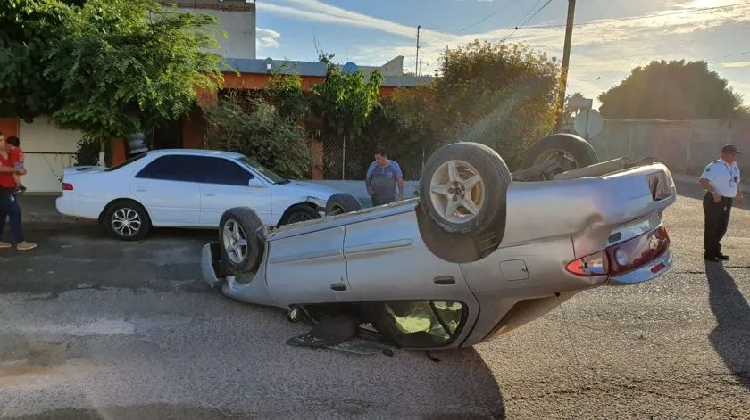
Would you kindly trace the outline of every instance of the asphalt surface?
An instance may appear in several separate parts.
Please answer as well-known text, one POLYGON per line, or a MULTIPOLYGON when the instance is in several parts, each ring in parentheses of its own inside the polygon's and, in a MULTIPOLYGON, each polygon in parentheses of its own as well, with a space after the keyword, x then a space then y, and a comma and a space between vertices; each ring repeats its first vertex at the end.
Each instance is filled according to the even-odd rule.
MULTIPOLYGON (((750 211, 734 209, 724 247, 731 261, 706 265, 702 259, 702 223, 700 201, 684 195, 664 214, 675 254, 675 265, 669 273, 647 284, 623 287, 606 287, 580 294, 546 316, 498 340, 465 350, 433 353, 440 361, 433 361, 422 352, 397 352, 392 358, 384 355, 360 356, 342 352, 290 347, 284 341, 308 329, 303 325, 286 323, 282 312, 235 302, 212 292, 200 282, 198 256, 201 245, 215 236, 212 231, 160 231, 143 243, 123 244, 104 237, 96 228, 81 227, 29 232, 29 240, 39 241, 41 248, 29 253, 2 251, 0 262, 0 419, 83 419, 359 418, 660 419, 750 419, 750 309, 745 296, 750 295, 750 211)), ((696 187, 679 185, 680 193, 697 196, 696 187)))

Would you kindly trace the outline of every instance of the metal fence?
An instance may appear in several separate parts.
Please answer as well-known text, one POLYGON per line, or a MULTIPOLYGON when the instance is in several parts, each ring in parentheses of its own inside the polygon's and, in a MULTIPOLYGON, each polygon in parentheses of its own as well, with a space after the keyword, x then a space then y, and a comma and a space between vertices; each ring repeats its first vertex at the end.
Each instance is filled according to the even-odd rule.
MULTIPOLYGON (((374 157, 374 152, 370 150, 363 150, 359 147, 353 147, 340 140, 322 140, 322 170, 324 179, 335 180, 364 180, 368 168, 374 157)), ((398 163, 404 174, 404 179, 408 181, 418 181, 421 175, 422 167, 427 156, 422 151, 408 156, 399 156, 398 153, 388 155, 389 159, 394 160, 398 163)))

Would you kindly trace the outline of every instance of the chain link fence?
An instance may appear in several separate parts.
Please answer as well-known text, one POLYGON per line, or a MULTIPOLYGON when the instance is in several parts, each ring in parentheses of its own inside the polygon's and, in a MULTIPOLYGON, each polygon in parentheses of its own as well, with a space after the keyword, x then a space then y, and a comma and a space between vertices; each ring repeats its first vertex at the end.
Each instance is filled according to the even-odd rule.
MULTIPOLYGON (((322 140, 322 171, 324 179, 331 180, 364 180, 368 167, 374 159, 374 151, 364 150, 360 147, 354 147, 338 139, 322 140)), ((423 165, 428 156, 422 151, 417 151, 408 156, 401 156, 389 153, 389 159, 396 161, 402 169, 405 181, 419 181, 423 165)))

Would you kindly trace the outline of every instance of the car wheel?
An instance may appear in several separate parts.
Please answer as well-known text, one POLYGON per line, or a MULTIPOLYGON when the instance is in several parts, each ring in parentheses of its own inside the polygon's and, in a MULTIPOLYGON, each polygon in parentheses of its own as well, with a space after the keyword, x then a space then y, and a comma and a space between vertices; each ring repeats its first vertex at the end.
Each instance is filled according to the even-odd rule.
POLYGON ((104 218, 105 229, 109 234, 113 238, 124 241, 135 241, 143 239, 148 233, 151 226, 151 222, 147 212, 144 207, 135 201, 127 200, 124 200, 113 203, 108 209, 104 218))
POLYGON ((454 262, 469 262, 484 258, 497 248, 503 237, 505 228, 507 189, 511 182, 511 175, 503 159, 493 150, 485 145, 474 143, 456 143, 445 146, 432 155, 425 165, 420 186, 420 202, 417 214, 421 235, 428 248, 439 258, 454 262), (459 249, 458 244, 470 246, 459 249))
POLYGON ((288 225, 314 219, 321 218, 320 214, 313 208, 306 204, 296 204, 288 209, 285 215, 279 223, 279 225, 288 225))
POLYGON ((227 210, 222 214, 219 231, 219 240, 221 247, 221 255, 228 272, 232 274, 256 273, 260 265, 264 245, 262 239, 257 235, 257 230, 263 226, 262 221, 252 209, 245 207, 238 207, 227 210))
POLYGON ((345 193, 338 193, 330 196, 326 204, 325 214, 330 216, 341 214, 357 211, 362 209, 362 204, 358 201, 356 197, 351 194, 345 193))
POLYGON ((564 157, 565 165, 559 172, 586 167, 595 164, 599 162, 598 156, 594 148, 582 137, 571 134, 562 133, 548 136, 541 139, 530 148, 526 156, 524 163, 524 168, 530 168, 551 159, 558 157, 564 157))

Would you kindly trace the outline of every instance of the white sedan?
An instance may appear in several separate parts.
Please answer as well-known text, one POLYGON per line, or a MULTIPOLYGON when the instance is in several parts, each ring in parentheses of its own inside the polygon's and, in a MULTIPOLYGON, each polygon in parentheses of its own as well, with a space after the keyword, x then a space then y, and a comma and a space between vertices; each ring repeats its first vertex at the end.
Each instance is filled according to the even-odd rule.
POLYGON ((136 156, 117 166, 110 168, 96 166, 74 167, 65 169, 62 180, 62 196, 56 200, 56 208, 62 214, 79 218, 97 219, 114 238, 122 240, 139 240, 146 236, 151 227, 218 228, 223 213, 228 209, 239 206, 249 206, 259 215, 264 225, 284 225, 320 217, 330 196, 342 192, 326 186, 285 179, 242 154, 217 151, 177 149, 151 151, 136 156))

